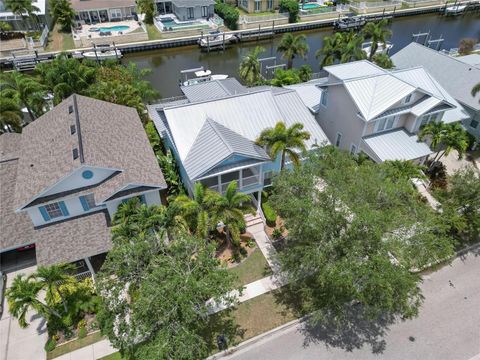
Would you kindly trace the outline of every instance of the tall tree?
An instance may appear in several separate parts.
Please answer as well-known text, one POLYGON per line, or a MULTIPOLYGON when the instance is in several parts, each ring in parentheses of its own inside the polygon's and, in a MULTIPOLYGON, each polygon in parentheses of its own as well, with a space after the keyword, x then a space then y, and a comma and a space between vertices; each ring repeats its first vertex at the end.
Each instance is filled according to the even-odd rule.
POLYGON ((52 315, 60 319, 60 314, 55 310, 39 300, 40 294, 39 294, 43 287, 40 283, 36 282, 32 277, 26 277, 22 274, 18 274, 14 279, 10 288, 6 292, 6 296, 9 306, 9 311, 13 317, 17 318, 21 327, 24 328, 28 326, 26 317, 29 310, 33 310, 46 317, 52 315))
POLYGON ((218 198, 219 194, 205 187, 200 183, 195 183, 193 191, 193 198, 191 198, 187 195, 180 195, 174 200, 174 204, 180 209, 180 213, 186 220, 192 232, 198 237, 206 239, 209 231, 213 229, 215 225, 210 213, 214 204, 214 198, 218 198))
POLYGON ((442 143, 444 137, 445 129, 445 125, 441 122, 429 122, 422 127, 418 135, 419 139, 423 141, 427 138, 429 139, 431 148, 438 153, 439 147, 442 143))
POLYGON ((346 315, 345 309, 359 304, 364 313, 375 318, 386 313, 400 315, 409 319, 417 314, 422 298, 418 284, 421 277, 409 271, 454 253, 453 240, 445 234, 445 229, 435 212, 419 200, 408 179, 392 182, 385 172, 374 163, 366 161, 360 165, 348 154, 333 147, 322 147, 310 153, 303 164, 292 171, 284 171, 274 179, 274 192, 268 200, 284 220, 289 233, 284 250, 278 255, 282 270, 289 282, 289 286, 305 306, 304 310, 313 313, 315 320, 327 315, 340 319, 346 315))
MULTIPOLYGON (((149 236, 135 236, 128 239, 113 237, 113 247, 97 277, 97 286, 99 293, 104 294, 98 318, 103 332, 117 349, 127 358, 144 359, 197 359, 207 357, 211 349, 208 339, 209 327, 209 306, 206 300, 225 301, 228 305, 235 300, 227 295, 233 288, 234 278, 225 268, 219 266, 219 260, 214 257, 215 245, 207 242, 203 239, 192 237, 183 233, 170 242, 160 241, 149 236)), ((226 314, 221 312, 217 319, 222 329, 226 329, 226 314)))
POLYGON ((306 153, 306 148, 304 142, 310 138, 309 132, 303 130, 303 124, 297 122, 288 128, 285 123, 280 121, 272 128, 268 128, 263 130, 256 141, 260 146, 266 146, 272 159, 275 160, 280 153, 281 155, 281 170, 285 167, 286 156, 288 155, 289 159, 296 165, 300 165, 300 158, 297 152, 306 153))
POLYGON ((39 75, 41 81, 54 95, 54 104, 57 104, 74 93, 81 94, 85 94, 89 86, 95 82, 96 77, 96 67, 94 63, 89 61, 81 61, 61 55, 52 61, 38 64, 36 70, 39 75))
POLYGON ((6 96, 4 93, 0 92, 0 134, 7 132, 21 132, 22 126, 22 113, 18 101, 12 98, 6 96))
POLYGON ((29 18, 33 20, 37 29, 39 28, 36 12, 38 12, 41 10, 37 6, 33 5, 33 0, 4 0, 5 9, 6 8, 16 15, 20 16, 24 19, 29 18))
POLYGON ((387 40, 392 36, 392 31, 387 28, 388 23, 388 19, 383 19, 377 22, 368 22, 364 27, 361 32, 364 38, 368 39, 372 42, 370 50, 369 59, 371 62, 378 49, 378 45, 382 44, 385 49, 387 40))
POLYGON ((36 272, 33 277, 36 281, 42 288, 46 290, 47 294, 47 303, 52 302, 56 294, 58 294, 60 298, 66 315, 68 310, 66 302, 65 297, 60 289, 61 283, 72 282, 73 279, 68 273, 74 270, 76 268, 70 264, 57 264, 49 266, 39 266, 36 272))
POLYGON ((70 32, 74 24, 75 12, 72 7, 70 0, 50 0, 49 4, 50 8, 50 13, 52 16, 54 22, 61 24, 61 30, 65 32, 70 32))
POLYGON ((366 54, 362 49, 362 44, 364 40, 363 37, 354 32, 348 32, 343 35, 343 39, 342 52, 340 59, 340 63, 346 63, 348 62, 361 60, 366 58, 366 54))
POLYGON ((241 79, 247 83, 247 85, 252 86, 256 84, 260 81, 261 77, 261 71, 259 57, 260 53, 264 52, 265 50, 263 47, 257 46, 245 56, 243 58, 240 64, 239 69, 239 74, 241 79))
POLYGON ((442 142, 444 149, 440 156, 436 160, 440 160, 444 155, 448 156, 451 151, 455 149, 458 153, 460 158, 462 157, 467 149, 469 140, 467 133, 460 123, 456 121, 456 123, 445 124, 444 126, 445 130, 442 137, 442 142))
POLYGON ((43 106, 38 106, 34 108, 33 104, 33 100, 43 99, 46 94, 45 88, 34 78, 28 75, 15 71, 0 74, 0 91, 5 96, 18 100, 27 110, 32 121, 37 117, 43 113, 43 106))
POLYGON ((228 240, 233 242, 234 245, 239 246, 240 244, 240 236, 241 230, 245 228, 245 224, 244 215, 246 211, 254 211, 250 205, 251 199, 249 195, 239 192, 238 191, 238 185, 236 181, 232 181, 228 185, 223 195, 211 197, 208 201, 212 204, 211 209, 215 223, 223 222, 225 225, 225 229, 228 240))
MULTIPOLYGON (((471 90, 471 94, 474 98, 476 95, 476 94, 480 92, 480 82, 476 84, 471 90)), ((480 99, 479 102, 480 104, 480 99)))
POLYGON ((283 35, 281 40, 277 48, 277 52, 281 52, 283 58, 287 59, 287 68, 291 69, 293 65, 293 58, 298 57, 305 59, 307 54, 309 50, 309 47, 306 42, 306 36, 302 34, 295 37, 292 33, 288 32, 283 35))
POLYGON ((373 56, 373 62, 377 65, 384 69, 392 69, 394 66, 394 64, 388 54, 378 53, 373 56))
POLYGON ((138 0, 137 3, 137 7, 140 13, 144 14, 145 15, 144 20, 145 23, 152 25, 155 12, 155 4, 153 0, 138 0))
POLYGON ((328 36, 324 37, 323 41, 323 45, 321 49, 317 50, 315 56, 322 59, 320 65, 322 67, 334 64, 336 60, 340 60, 342 53, 342 48, 344 41, 343 35, 341 33, 337 32, 332 35, 333 36, 328 36))

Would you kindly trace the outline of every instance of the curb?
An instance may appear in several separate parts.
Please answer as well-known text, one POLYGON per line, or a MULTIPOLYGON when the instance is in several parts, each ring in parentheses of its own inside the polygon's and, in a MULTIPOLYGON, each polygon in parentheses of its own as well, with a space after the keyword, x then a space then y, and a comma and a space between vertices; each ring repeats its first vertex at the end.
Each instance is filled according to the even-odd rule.
POLYGON ((272 336, 280 332, 288 329, 304 321, 308 318, 308 315, 303 317, 289 322, 278 327, 256 336, 245 341, 222 352, 214 354, 205 360, 212 360, 221 359, 231 355, 238 351, 243 349, 256 343, 264 339, 272 336))

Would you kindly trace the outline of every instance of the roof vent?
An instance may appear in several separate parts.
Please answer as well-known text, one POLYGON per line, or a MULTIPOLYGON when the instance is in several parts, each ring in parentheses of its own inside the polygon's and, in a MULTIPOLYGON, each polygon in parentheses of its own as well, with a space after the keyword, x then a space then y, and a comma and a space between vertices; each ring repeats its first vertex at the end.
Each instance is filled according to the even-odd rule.
POLYGON ((68 109, 68 113, 70 114, 73 113, 73 105, 69 105, 68 109))
POLYGON ((70 127, 71 135, 75 134, 76 133, 76 129, 75 125, 71 125, 70 127))
POLYGON ((74 148, 72 152, 73 156, 73 158, 74 160, 78 158, 79 157, 79 153, 77 148, 74 148))

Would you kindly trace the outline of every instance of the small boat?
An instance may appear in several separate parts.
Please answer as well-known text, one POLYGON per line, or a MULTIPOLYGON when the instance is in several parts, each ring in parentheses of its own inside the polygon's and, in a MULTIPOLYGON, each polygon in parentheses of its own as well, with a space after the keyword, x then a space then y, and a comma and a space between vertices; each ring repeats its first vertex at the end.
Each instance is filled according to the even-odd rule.
POLYGON ((211 33, 200 39, 199 39, 198 43, 201 48, 215 47, 219 46, 223 46, 224 43, 227 44, 234 38, 234 35, 217 32, 213 32, 215 33, 211 33))
MULTIPOLYGON (((387 41, 385 47, 383 43, 378 43, 377 45, 377 49, 375 53, 376 54, 380 54, 378 53, 384 54, 388 54, 393 45, 392 43, 387 41)), ((362 49, 366 54, 368 59, 370 56, 372 42, 366 42, 362 44, 362 49)))
POLYGON ((111 48, 106 49, 101 47, 97 47, 97 48, 91 51, 81 52, 82 56, 87 59, 96 60, 119 59, 123 56, 120 50, 118 49, 109 49, 111 48))
POLYGON ((454 6, 449 6, 445 8, 444 13, 447 16, 455 16, 463 13, 465 10, 467 6, 465 5, 452 5, 454 6))
POLYGON ((333 25, 335 30, 340 31, 344 31, 360 29, 362 27, 366 24, 366 19, 363 17, 348 17, 340 19, 339 19, 335 21, 333 25))
POLYGON ((205 82, 216 80, 223 80, 229 77, 226 75, 221 74, 213 75, 212 76, 212 72, 209 70, 200 70, 194 72, 195 76, 196 77, 191 79, 187 79, 182 83, 184 87, 185 86, 193 85, 205 82))

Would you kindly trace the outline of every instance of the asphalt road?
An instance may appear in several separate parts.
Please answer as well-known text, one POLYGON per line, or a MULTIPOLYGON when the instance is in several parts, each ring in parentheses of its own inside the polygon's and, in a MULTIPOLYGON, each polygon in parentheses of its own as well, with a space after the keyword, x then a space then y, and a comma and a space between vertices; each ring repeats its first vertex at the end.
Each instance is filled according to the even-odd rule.
POLYGON ((464 258, 457 258, 451 265, 446 266, 434 273, 425 276, 421 286, 425 300, 419 315, 416 319, 405 321, 396 320, 373 324, 360 323, 353 321, 341 331, 337 331, 327 325, 307 330, 304 324, 300 324, 274 334, 256 343, 237 351, 224 359, 237 360, 257 359, 266 360, 308 359, 335 360, 351 359, 360 360, 368 359, 405 360, 480 360, 480 251, 478 247, 475 253, 468 253, 464 258))

